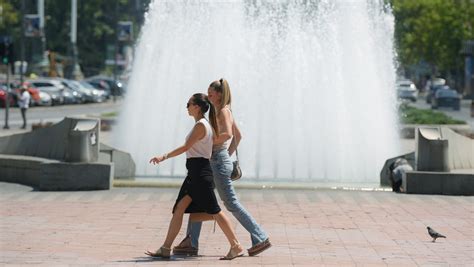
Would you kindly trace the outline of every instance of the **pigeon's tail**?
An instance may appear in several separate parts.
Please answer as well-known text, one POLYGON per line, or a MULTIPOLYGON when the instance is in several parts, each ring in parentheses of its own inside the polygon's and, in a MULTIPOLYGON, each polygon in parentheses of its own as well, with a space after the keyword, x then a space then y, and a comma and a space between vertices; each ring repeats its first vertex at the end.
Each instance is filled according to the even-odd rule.
POLYGON ((438 238, 446 238, 446 236, 440 234, 439 233, 438 238))

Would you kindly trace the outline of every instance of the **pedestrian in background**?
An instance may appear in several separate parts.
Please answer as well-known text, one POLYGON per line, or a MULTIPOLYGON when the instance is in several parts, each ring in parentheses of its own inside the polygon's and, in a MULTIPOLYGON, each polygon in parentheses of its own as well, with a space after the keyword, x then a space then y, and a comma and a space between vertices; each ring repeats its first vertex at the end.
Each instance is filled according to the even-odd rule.
POLYGON ((24 84, 21 88, 18 104, 20 108, 23 121, 23 127, 22 125, 21 129, 26 129, 27 123, 26 114, 29 107, 30 99, 31 98, 26 86, 24 84))

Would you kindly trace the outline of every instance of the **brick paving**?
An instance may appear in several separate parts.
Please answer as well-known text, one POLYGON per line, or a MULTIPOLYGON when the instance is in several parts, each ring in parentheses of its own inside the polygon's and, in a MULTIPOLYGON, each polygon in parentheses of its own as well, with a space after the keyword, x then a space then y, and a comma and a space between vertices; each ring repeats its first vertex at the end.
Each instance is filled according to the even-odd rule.
MULTIPOLYGON (((261 190, 237 189, 242 202, 269 234, 273 245, 271 249, 255 257, 241 257, 229 262, 217 260, 228 251, 228 244, 222 232, 217 228, 214 234, 212 223, 208 222, 203 226, 198 257, 173 257, 169 260, 151 259, 142 254, 145 250, 158 248, 164 239, 171 215, 170 211, 178 191, 174 188, 117 188, 107 191, 59 192, 37 192, 28 187, 0 182, 0 265, 55 266, 81 266, 85 265, 110 266, 220 266, 234 265, 255 266, 271 265, 283 266, 474 266, 474 197, 427 195, 408 195, 389 192, 326 190, 283 190, 267 189, 261 190), (432 243, 425 227, 430 226, 448 237, 432 243)), ((250 237, 232 216, 232 221, 241 243, 248 248, 250 244, 250 237)), ((184 226, 175 243, 179 242, 184 236, 184 226)))

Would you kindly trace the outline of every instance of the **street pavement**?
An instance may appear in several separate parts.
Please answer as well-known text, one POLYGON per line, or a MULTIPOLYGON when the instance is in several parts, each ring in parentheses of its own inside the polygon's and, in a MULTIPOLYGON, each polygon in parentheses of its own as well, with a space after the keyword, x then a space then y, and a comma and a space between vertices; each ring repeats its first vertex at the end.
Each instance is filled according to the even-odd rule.
MULTIPOLYGON (((31 129, 31 124, 42 122, 44 123, 51 122, 55 123, 61 121, 64 117, 69 116, 76 117, 95 116, 99 117, 102 113, 119 112, 123 100, 121 99, 115 102, 110 100, 103 103, 95 103, 57 106, 47 107, 32 107, 28 109, 27 114, 28 129, 31 129)), ((9 109, 9 118, 8 123, 11 129, 7 130, 3 129, 5 122, 5 108, 0 108, 0 136, 10 133, 17 133, 22 124, 22 119, 20 109, 16 107, 9 109)))
MULTIPOLYGON (((313 190, 237 189, 239 197, 244 205, 269 234, 273 247, 255 257, 244 256, 231 261, 219 261, 219 257, 227 253, 229 246, 221 230, 217 228, 214 234, 212 222, 205 223, 202 230, 198 257, 173 257, 168 260, 146 257, 143 251, 157 249, 163 242, 171 215, 171 209, 178 192, 178 188, 116 188, 106 191, 52 192, 33 191, 30 187, 0 182, 0 266, 85 266, 249 266, 474 266, 474 197, 430 195, 412 195, 381 191, 345 190, 313 190), (448 237, 432 243, 426 229, 427 225, 448 237)), ((240 241, 246 248, 250 247, 249 233, 231 217, 234 228, 240 241)), ((184 237, 185 216, 183 227, 175 243, 176 244, 184 237)))

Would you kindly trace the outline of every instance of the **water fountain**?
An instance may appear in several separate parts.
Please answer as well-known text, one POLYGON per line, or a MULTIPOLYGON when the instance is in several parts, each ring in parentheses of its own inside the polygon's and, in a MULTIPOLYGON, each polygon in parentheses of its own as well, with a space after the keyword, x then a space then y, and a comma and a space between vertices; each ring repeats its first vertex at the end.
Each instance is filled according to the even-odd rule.
POLYGON ((184 138, 193 124, 192 118, 188 117, 185 106, 188 99, 194 92, 206 92, 211 81, 224 77, 229 81, 234 99, 232 109, 243 133, 243 139, 239 151, 244 178, 278 181, 301 181, 347 183, 365 183, 376 182, 385 159, 398 154, 396 115, 394 90, 395 68, 393 41, 394 19, 389 8, 383 5, 383 1, 310 0, 298 1, 152 1, 136 49, 132 75, 128 85, 129 91, 124 104, 115 138, 115 145, 132 154, 137 166, 137 175, 179 177, 185 175, 184 156, 173 159, 157 167, 147 163, 151 156, 168 151, 184 142, 184 138))

